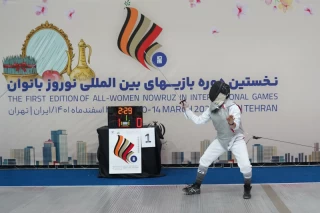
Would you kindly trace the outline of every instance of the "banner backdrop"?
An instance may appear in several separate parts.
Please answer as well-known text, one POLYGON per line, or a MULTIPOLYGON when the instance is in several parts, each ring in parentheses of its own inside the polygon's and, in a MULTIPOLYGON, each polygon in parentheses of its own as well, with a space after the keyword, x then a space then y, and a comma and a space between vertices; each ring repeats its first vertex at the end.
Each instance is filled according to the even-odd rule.
MULTIPOLYGON (((144 122, 161 124, 164 135, 162 157, 162 164, 198 163, 200 156, 216 135, 212 123, 197 126, 185 118, 179 103, 180 99, 186 99, 195 113, 199 115, 209 106, 208 91, 213 81, 222 80, 231 86, 231 99, 242 107, 242 121, 248 140, 254 135, 302 144, 306 147, 261 139, 248 141, 248 148, 252 162, 293 162, 320 161, 318 129, 319 116, 318 105, 320 100, 317 90, 320 74, 320 30, 319 19, 320 4, 319 0, 223 0, 144 0, 89 0, 3 0, 0 9, 0 24, 1 28, 0 53, 3 67, 0 82, 0 143, 0 161, 2 165, 47 165, 58 164, 91 165, 97 164, 98 128, 107 125, 107 106, 144 106, 144 122)), ((234 161, 232 153, 226 152, 218 161, 234 161)))

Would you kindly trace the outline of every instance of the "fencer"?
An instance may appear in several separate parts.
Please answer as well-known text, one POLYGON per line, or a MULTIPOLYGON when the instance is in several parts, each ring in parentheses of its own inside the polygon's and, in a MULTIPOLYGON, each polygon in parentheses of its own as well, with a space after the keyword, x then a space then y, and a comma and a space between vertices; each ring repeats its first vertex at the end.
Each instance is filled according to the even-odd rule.
POLYGON ((237 163, 244 178, 244 190, 243 199, 251 199, 251 189, 252 167, 250 162, 246 143, 244 140, 244 133, 241 122, 241 110, 239 106, 229 99, 230 93, 230 86, 220 81, 216 81, 209 90, 209 99, 211 100, 210 107, 199 116, 195 115, 190 109, 188 104, 185 102, 181 103, 184 109, 184 114, 186 118, 191 120, 196 124, 204 124, 211 120, 217 132, 217 136, 205 151, 201 158, 200 158, 198 170, 195 182, 191 185, 187 186, 183 190, 187 195, 200 194, 200 187, 210 165, 220 157, 224 153, 230 150, 236 158, 237 163))

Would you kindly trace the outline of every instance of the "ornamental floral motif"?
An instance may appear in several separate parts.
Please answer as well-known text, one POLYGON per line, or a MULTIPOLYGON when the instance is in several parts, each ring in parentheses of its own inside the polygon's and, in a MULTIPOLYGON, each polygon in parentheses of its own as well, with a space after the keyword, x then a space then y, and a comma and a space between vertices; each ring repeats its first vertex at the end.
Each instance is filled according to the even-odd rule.
MULTIPOLYGON (((275 10, 279 10, 284 12, 285 13, 289 10, 290 10, 294 7, 292 6, 294 1, 293 0, 264 0, 265 4, 269 5, 273 5, 273 9, 275 10)), ((296 3, 299 3, 299 1, 297 0, 295 0, 296 3)))
POLYGON ((278 8, 284 12, 288 11, 288 10, 292 9, 292 6, 293 0, 276 0, 274 1, 279 2, 278 7, 278 8))

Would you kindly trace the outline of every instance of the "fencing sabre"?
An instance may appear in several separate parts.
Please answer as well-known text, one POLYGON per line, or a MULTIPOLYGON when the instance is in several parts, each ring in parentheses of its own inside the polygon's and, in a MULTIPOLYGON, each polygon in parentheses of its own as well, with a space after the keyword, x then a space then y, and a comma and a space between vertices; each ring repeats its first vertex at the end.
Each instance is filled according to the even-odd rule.
MULTIPOLYGON (((268 138, 259 136, 255 136, 249 133, 242 128, 240 124, 239 130, 240 128, 246 136, 247 135, 251 136, 248 140, 247 142, 246 140, 246 144, 248 144, 251 139, 255 139, 256 140, 261 139, 270 140, 268 141, 273 141, 281 143, 285 143, 294 145, 299 146, 309 147, 311 148, 315 148, 317 147, 302 144, 291 142, 280 140, 268 138)), ((240 108, 241 112, 243 111, 240 108)))
POLYGON ((255 139, 256 140, 261 139, 270 140, 268 141, 273 141, 281 143, 285 143, 294 145, 299 146, 309 147, 311 148, 315 148, 317 147, 302 144, 290 142, 288 141, 286 141, 274 139, 264 137, 252 136, 252 138, 251 137, 247 142, 247 144, 250 140, 251 139, 255 139))
POLYGON ((9 91, 7 90, 2 94, 0 95, 0 99, 9 91))
POLYGON ((250 137, 248 141, 245 143, 248 144, 251 139, 257 140, 260 139, 264 139, 270 141, 274 141, 280 143, 285 143, 294 145, 299 146, 307 147, 315 149, 317 147, 302 144, 298 143, 290 142, 291 141, 286 141, 275 139, 264 137, 259 136, 255 136, 246 132, 243 130, 245 134, 253 136, 251 137, 250 137))
MULTIPOLYGON (((159 68, 155 66, 154 68, 160 72, 167 82, 168 84, 172 85, 169 80, 168 80, 164 74, 159 68)), ((180 100, 179 104, 180 103, 181 104, 187 101, 185 100, 181 100, 181 98, 176 91, 175 89, 174 91, 179 98, 180 100)), ((151 58, 151 56, 144 51, 144 54, 149 57, 151 58)))

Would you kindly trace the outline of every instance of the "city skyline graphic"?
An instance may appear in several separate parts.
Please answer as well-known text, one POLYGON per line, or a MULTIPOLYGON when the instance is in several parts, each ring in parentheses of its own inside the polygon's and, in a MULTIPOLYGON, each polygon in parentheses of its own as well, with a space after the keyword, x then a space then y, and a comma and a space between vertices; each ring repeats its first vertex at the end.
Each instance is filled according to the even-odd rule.
MULTIPOLYGON (((42 156, 36 156, 35 147, 28 145, 23 148, 14 149, 10 149, 9 157, 0 156, 0 166, 24 165, 40 166, 45 165, 98 165, 97 157, 97 153, 89 152, 87 150, 87 142, 81 141, 76 141, 76 150, 75 159, 74 159, 68 155, 68 147, 67 130, 51 130, 51 138, 43 142, 41 149, 42 156)), ((251 163, 291 163, 314 162, 320 162, 320 158, 319 143, 314 143, 314 149, 308 153, 300 152, 295 155, 289 152, 282 153, 282 155, 278 153, 278 146, 267 146, 260 144, 253 144, 251 152, 249 154, 251 163)), ((200 141, 200 151, 188 152, 171 152, 171 164, 198 164, 201 157, 211 143, 211 140, 200 141)), ((238 163, 231 151, 230 150, 219 157, 214 163, 238 163)))
MULTIPOLYGON (((316 162, 320 162, 320 158, 319 143, 314 143, 314 149, 311 153, 307 154, 302 152, 295 156, 291 153, 287 152, 283 155, 279 155, 277 146, 265 146, 261 144, 253 144, 251 154, 249 151, 249 155, 251 163, 289 163, 316 162)), ((200 141, 200 152, 172 152, 171 164, 198 164, 201 157, 205 151, 209 146, 213 142, 209 140, 200 141)), ((227 151, 218 158, 214 163, 238 163, 235 157, 231 151, 227 151)))
POLYGON ((42 156, 36 156, 35 148, 36 147, 28 145, 24 148, 16 149, 10 149, 10 158, 4 158, 0 155, 0 165, 9 165, 7 166, 19 165, 23 166, 24 165, 40 166, 45 165, 98 165, 97 157, 97 153, 87 152, 87 143, 83 141, 76 141, 76 159, 72 159, 69 155, 68 148, 67 130, 51 130, 51 138, 43 142, 42 150, 42 156), (43 160, 36 160, 36 157, 41 159, 43 160))

